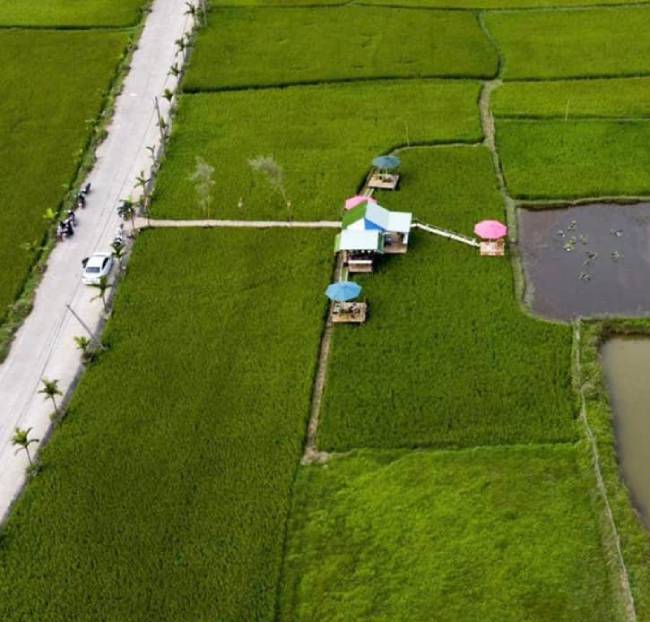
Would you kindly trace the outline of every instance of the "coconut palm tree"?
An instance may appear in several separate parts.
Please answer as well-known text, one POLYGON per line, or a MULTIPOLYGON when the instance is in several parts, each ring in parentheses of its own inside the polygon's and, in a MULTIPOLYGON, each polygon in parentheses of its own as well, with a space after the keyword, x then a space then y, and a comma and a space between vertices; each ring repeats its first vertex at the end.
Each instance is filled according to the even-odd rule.
POLYGON ((105 313, 108 311, 106 296, 107 292, 112 286, 108 281, 108 276, 101 276, 98 283, 92 283, 91 286, 98 290, 98 294, 91 299, 91 302, 99 298, 102 302, 105 313))
POLYGON ((43 386, 38 392, 39 394, 43 394, 45 400, 50 399, 53 405, 55 413, 58 413, 58 407, 56 399, 57 396, 61 396, 63 395, 58 386, 58 380, 48 380, 47 378, 43 378, 41 382, 42 382, 43 386))
POLYGON ((135 223, 136 211, 135 204, 129 199, 124 199, 117 208, 117 212, 120 217, 125 221, 130 220, 131 224, 132 231, 136 230, 135 229, 135 223))
POLYGON ((15 428, 15 432, 12 438, 12 445, 17 446, 16 455, 19 451, 24 450, 28 458, 30 466, 34 466, 29 448, 31 444, 39 442, 39 439, 31 438, 28 437, 32 429, 31 427, 25 430, 19 428, 15 428))
POLYGON ((79 350, 84 354, 87 352, 91 344, 91 340, 85 336, 75 336, 74 339, 76 345, 79 350))
POLYGON ((121 240, 117 239, 111 243, 112 253, 118 262, 119 267, 122 268, 122 260, 125 254, 126 250, 125 244, 121 240))

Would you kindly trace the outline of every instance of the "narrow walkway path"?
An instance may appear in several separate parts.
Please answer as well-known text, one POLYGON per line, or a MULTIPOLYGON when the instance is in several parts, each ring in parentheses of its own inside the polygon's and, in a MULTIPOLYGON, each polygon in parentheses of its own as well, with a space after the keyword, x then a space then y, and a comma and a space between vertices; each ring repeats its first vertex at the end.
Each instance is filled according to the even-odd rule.
POLYGON ((272 228, 306 228, 310 229, 325 228, 333 228, 337 229, 341 227, 341 221, 261 221, 239 220, 161 220, 141 218, 136 218, 135 223, 136 229, 161 228, 253 228, 257 229, 272 228))
MULTIPOLYGON (((16 335, 9 355, 0 368, 0 518, 4 518, 11 504, 24 483, 27 460, 23 451, 16 454, 11 442, 15 427, 32 428, 32 436, 41 439, 46 437, 50 428, 51 407, 38 392, 42 377, 58 380, 61 390, 68 395, 80 374, 80 357, 73 338, 85 332, 66 307, 68 302, 93 331, 98 331, 102 322, 102 306, 99 300, 91 301, 95 291, 81 284, 81 259, 97 251, 108 250, 119 222, 115 209, 120 199, 128 197, 135 185, 138 172, 149 169, 152 161, 145 147, 157 145, 160 138, 153 98, 161 96, 165 89, 175 90, 177 79, 167 74, 175 60, 177 47, 174 43, 193 27, 191 18, 185 15, 186 3, 182 0, 155 0, 149 14, 121 94, 116 103, 115 112, 108 136, 97 152, 97 164, 88 179, 94 187, 85 210, 78 212, 79 226, 73 238, 57 245, 49 257, 47 270, 38 289, 32 312, 16 335)), ((169 116, 168 103, 161 97, 162 115, 169 116)))

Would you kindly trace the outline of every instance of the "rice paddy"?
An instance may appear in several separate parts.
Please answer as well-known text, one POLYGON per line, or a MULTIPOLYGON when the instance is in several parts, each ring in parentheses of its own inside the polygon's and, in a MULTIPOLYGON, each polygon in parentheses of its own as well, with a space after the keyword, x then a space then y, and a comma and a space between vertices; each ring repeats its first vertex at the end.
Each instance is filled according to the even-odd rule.
POLYGON ((78 27, 113 26, 134 26, 138 21, 142 12, 149 0, 31 0, 27 2, 23 0, 0 0, 0 26, 78 27))
POLYGON ((502 160, 508 187, 513 196, 524 199, 565 198, 624 196, 650 196, 650 170, 646 165, 650 142, 650 122, 646 120, 605 120, 533 121, 503 120, 497 122, 497 143, 502 160))
POLYGON ((295 488, 282 603, 283 622, 344 621, 428 622, 453 620, 457 622, 590 621, 610 622, 618 619, 597 526, 590 502, 590 479, 580 472, 574 447, 560 445, 551 447, 478 449, 457 452, 359 453, 331 460, 327 466, 311 466, 301 470, 295 488))
POLYGON ((471 13, 459 12, 439 12, 350 6, 335 8, 268 9, 263 11, 232 9, 213 11, 210 24, 199 36, 197 48, 185 86, 186 92, 226 88, 379 78, 414 78, 448 76, 473 78, 495 76, 498 56, 471 13))
POLYGON ((121 290, 107 339, 111 348, 86 375, 65 420, 42 455, 43 472, 31 483, 4 529, 0 552, 0 620, 56 621, 111 619, 116 620, 271 620, 273 615, 291 482, 301 454, 325 301, 322 293, 331 273, 331 235, 324 233, 213 231, 146 232, 138 241, 128 277, 121 290))
POLYGON ((0 111, 0 201, 4 207, 0 213, 0 319, 20 291, 34 258, 32 252, 21 247, 27 243, 41 244, 47 227, 43 215, 48 208, 56 211, 76 173, 83 150, 89 138, 91 126, 101 111, 104 99, 129 40, 129 34, 122 32, 76 32, 25 30, 0 30, 0 64, 3 68, 0 84, 5 95, 0 111))
POLYGON ((204 218, 209 215, 197 207, 191 177, 198 156, 216 168, 218 175, 212 192, 215 200, 212 217, 247 219, 288 219, 305 220, 337 217, 345 198, 361 186, 375 156, 400 145, 451 141, 474 142, 482 136, 476 104, 480 84, 472 82, 444 82, 433 80, 317 86, 184 96, 181 102, 177 125, 157 188, 153 211, 157 218, 204 218), (249 160, 270 154, 282 168, 289 209, 281 192, 271 190, 265 179, 253 173, 249 160))
MULTIPOLYGON (((385 258, 376 274, 358 278, 371 305, 371 318, 364 327, 337 327, 334 334, 318 444, 325 450, 344 451, 359 447, 394 448, 429 446, 466 446, 574 440, 575 399, 570 386, 571 333, 567 327, 540 322, 527 317, 516 300, 509 261, 486 261, 475 249, 416 231, 408 255, 385 258)), ((480 147, 461 147, 403 152, 404 187, 397 193, 377 196, 390 209, 411 209, 417 219, 471 235, 473 224, 484 218, 504 218, 488 150, 480 147)))
POLYGON ((504 58, 503 76, 506 80, 650 75, 650 41, 646 35, 650 22, 650 11, 645 7, 627 7, 614 10, 600 8, 582 11, 507 12, 489 14, 486 19, 487 26, 496 39, 504 58))
MULTIPOLYGON (((569 325, 544 321, 527 313, 514 226, 504 258, 482 258, 476 249, 414 230, 407 255, 380 259, 372 275, 355 277, 371 307, 365 326, 334 326, 330 350, 318 356, 326 319, 325 289, 332 277, 334 232, 287 229, 149 231, 139 236, 104 337, 109 348, 85 373, 65 418, 40 456, 42 471, 28 485, 0 533, 0 619, 15 622, 119 621, 394 622, 623 622, 625 593, 615 543, 617 527, 640 620, 646 619, 650 593, 649 547, 619 479, 609 420, 597 385, 574 364, 593 344, 582 345, 569 325), (580 414, 580 387, 585 395, 586 421, 592 422, 616 524, 609 523, 580 414), (320 464, 311 464, 304 445, 320 361, 326 371, 315 446, 320 464)), ((643 6, 615 8, 619 0, 388 0, 343 5, 339 0, 213 0, 207 25, 197 34, 152 207, 152 217, 173 219, 306 220, 339 219, 344 199, 362 189, 374 156, 396 152, 402 160, 400 190, 374 194, 388 209, 412 211, 417 219, 472 237, 476 221, 495 218, 514 225, 512 199, 558 200, 650 195, 648 97, 650 9, 643 6), (215 168, 210 207, 201 201, 191 177, 199 160, 215 168), (260 157, 272 158, 281 173, 275 187, 250 164, 260 157), (496 118, 496 151, 491 142, 491 112, 496 118)), ((143 0, 22 3, 0 0, 0 25, 109 27, 92 32, 4 31, 4 108, 0 109, 4 205, 0 259, 0 308, 13 300, 33 259, 17 251, 20 243, 43 239, 43 207, 58 206, 75 171, 88 134, 83 122, 97 117, 120 54, 143 6, 143 0)))

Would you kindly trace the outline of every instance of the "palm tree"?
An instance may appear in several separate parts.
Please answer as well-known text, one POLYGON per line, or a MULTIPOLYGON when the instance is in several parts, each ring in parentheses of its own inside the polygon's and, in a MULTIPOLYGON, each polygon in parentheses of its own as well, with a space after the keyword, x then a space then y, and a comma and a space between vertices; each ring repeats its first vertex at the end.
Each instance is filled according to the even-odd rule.
POLYGON ((135 231, 135 219, 136 213, 135 204, 129 199, 124 199, 120 204, 117 209, 118 215, 125 221, 130 219, 131 223, 132 231, 135 231))
POLYGON ((26 452, 30 466, 34 466, 29 448, 31 444, 39 442, 39 439, 31 438, 28 437, 32 429, 31 427, 25 430, 19 428, 15 428, 15 432, 12 438, 12 445, 19 446, 15 453, 17 454, 20 450, 24 450, 26 452))
POLYGON ((122 260, 124 256, 126 251, 124 243, 120 239, 116 239, 111 244, 113 256, 117 259, 119 267, 122 268, 122 260))
POLYGON ((47 378, 43 378, 42 381, 43 386, 38 392, 39 394, 43 394, 45 399, 50 399, 53 405, 55 413, 58 413, 58 406, 56 401, 56 397, 63 395, 58 386, 58 380, 48 380, 47 378))
POLYGON ((74 336, 74 340, 77 347, 83 354, 86 354, 91 344, 91 340, 85 336, 74 336))
POLYGON ((107 291, 112 287, 108 280, 108 276, 101 276, 98 283, 92 283, 91 286, 98 290, 98 294, 91 299, 91 302, 99 298, 102 301, 104 310, 106 313, 108 310, 106 296, 107 291))

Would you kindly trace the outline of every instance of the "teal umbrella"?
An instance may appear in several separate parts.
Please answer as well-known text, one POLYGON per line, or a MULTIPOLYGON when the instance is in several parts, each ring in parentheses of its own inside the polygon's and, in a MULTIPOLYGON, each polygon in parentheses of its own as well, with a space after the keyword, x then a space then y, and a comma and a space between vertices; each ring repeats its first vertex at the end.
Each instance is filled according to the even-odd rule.
POLYGON ((326 294, 329 299, 333 301, 342 302, 353 300, 359 296, 362 290, 361 286, 356 283, 348 281, 342 281, 336 283, 330 284, 326 290, 326 294))
POLYGON ((376 157, 372 162, 375 167, 384 170, 392 170, 397 168, 400 164, 400 160, 398 157, 390 155, 376 157))

